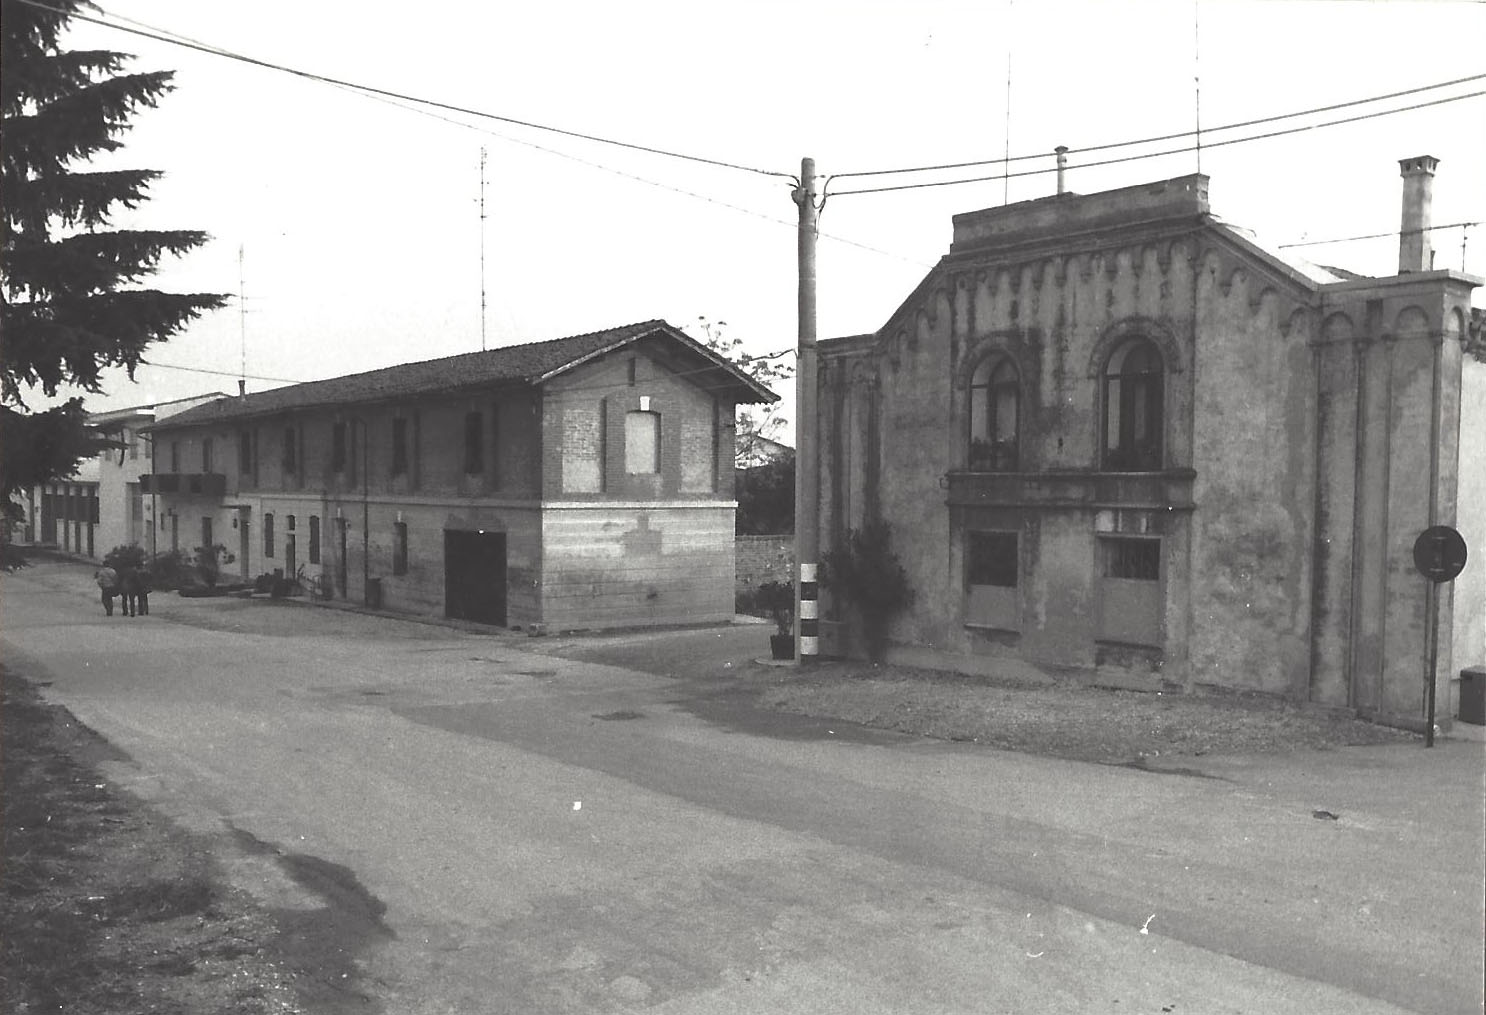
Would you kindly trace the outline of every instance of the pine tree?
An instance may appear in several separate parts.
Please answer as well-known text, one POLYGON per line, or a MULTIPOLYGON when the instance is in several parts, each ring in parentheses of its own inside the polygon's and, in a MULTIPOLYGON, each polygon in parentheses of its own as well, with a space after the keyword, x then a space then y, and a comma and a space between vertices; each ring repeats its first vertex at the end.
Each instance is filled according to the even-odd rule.
POLYGON ((181 255, 207 241, 206 233, 194 230, 150 231, 110 229, 114 212, 137 207, 161 172, 148 170, 80 171, 93 156, 116 150, 134 112, 155 105, 171 88, 172 72, 122 73, 129 56, 111 51, 64 51, 58 46, 61 34, 84 0, 52 0, 47 9, 17 0, 0 0, 0 275, 0 485, 7 531, 21 510, 15 495, 26 488, 71 475, 81 459, 94 452, 80 397, 44 411, 30 411, 25 398, 38 388, 50 398, 66 387, 100 394, 102 369, 123 366, 131 377, 148 345, 168 339, 204 311, 225 305, 226 298, 216 294, 174 294, 136 287, 154 273, 163 254, 181 255))

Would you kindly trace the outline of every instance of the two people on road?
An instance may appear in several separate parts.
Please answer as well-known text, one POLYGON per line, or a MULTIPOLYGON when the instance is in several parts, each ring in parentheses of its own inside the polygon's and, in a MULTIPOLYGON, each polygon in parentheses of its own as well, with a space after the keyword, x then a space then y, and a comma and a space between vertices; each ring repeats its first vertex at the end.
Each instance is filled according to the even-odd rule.
POLYGON ((135 568, 125 567, 117 571, 111 567, 105 565, 94 572, 94 581, 99 586, 101 600, 106 616, 113 616, 115 596, 121 597, 122 614, 130 617, 148 615, 150 586, 147 576, 135 568))

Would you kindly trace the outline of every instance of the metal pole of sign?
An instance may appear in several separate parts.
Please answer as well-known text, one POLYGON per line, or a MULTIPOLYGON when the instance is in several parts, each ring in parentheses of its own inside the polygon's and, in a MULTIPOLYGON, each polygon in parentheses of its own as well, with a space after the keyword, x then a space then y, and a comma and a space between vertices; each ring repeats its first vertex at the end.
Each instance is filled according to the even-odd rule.
POLYGON ((1429 649, 1428 682, 1426 688, 1426 716, 1425 747, 1431 749, 1434 745, 1438 643, 1438 610, 1439 592, 1437 582, 1428 581, 1426 593, 1426 618, 1429 649))

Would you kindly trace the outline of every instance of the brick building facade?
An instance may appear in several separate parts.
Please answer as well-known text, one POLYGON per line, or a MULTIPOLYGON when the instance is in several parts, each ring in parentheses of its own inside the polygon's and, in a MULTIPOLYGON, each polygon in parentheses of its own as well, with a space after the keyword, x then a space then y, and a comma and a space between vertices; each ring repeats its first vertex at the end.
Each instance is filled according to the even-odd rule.
POLYGON ((275 570, 313 578, 330 596, 379 602, 388 608, 520 627, 594 628, 709 621, 733 615, 732 425, 735 405, 776 398, 729 363, 665 322, 653 321, 595 333, 412 364, 212 402, 154 426, 156 471, 143 484, 161 500, 163 517, 183 520, 181 550, 219 543, 235 556, 234 568, 244 579, 275 570))

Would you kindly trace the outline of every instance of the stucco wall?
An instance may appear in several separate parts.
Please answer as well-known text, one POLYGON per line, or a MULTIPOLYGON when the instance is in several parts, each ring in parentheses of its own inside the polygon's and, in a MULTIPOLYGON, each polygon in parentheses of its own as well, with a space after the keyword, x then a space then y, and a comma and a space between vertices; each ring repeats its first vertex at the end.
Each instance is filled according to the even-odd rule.
POLYGON ((1455 582, 1453 590, 1452 674, 1466 667, 1486 665, 1486 363, 1467 354, 1463 362, 1459 425, 1458 489, 1456 525, 1467 543, 1469 557, 1466 568, 1455 582))
POLYGON ((543 568, 542 597, 543 619, 551 629, 588 629, 726 621, 733 616, 735 572, 733 514, 731 504, 675 506, 661 504, 598 502, 547 507, 542 520, 543 568))

